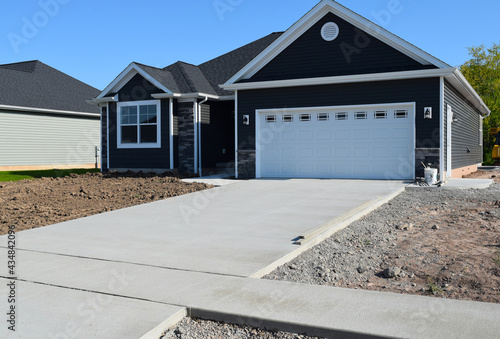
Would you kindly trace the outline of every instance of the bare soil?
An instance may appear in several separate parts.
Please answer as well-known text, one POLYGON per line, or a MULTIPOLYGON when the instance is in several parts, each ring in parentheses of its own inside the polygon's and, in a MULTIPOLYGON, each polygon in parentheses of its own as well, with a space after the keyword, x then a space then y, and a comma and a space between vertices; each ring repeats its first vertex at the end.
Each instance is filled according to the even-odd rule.
POLYGON ((0 235, 8 233, 8 226, 15 225, 17 231, 26 230, 114 210, 155 201, 210 188, 210 185, 195 183, 186 183, 175 177, 166 175, 146 174, 111 174, 89 173, 82 175, 71 174, 71 176, 62 178, 44 178, 32 180, 23 180, 15 182, 0 182, 0 235))
POLYGON ((493 178, 496 183, 488 189, 482 190, 432 191, 422 190, 405 192, 390 202, 311 249, 287 264, 280 267, 264 278, 323 285, 421 295, 496 303, 500 303, 500 172, 480 171, 469 176, 473 178, 493 178), (383 272, 392 268, 393 277, 383 272))

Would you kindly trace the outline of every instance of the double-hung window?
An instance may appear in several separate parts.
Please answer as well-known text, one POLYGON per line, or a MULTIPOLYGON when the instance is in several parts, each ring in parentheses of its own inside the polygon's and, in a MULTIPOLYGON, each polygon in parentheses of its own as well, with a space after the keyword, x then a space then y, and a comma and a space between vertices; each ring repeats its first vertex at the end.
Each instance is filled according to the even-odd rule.
POLYGON ((149 101, 127 102, 118 103, 118 148, 157 148, 161 147, 160 123, 160 101, 149 101))

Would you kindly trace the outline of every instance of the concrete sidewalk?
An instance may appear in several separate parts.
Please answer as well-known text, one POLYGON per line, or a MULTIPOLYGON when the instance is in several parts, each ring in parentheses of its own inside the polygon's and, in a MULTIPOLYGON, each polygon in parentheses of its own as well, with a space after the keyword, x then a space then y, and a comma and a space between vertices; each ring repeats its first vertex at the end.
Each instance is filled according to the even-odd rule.
MULTIPOLYGON (((119 288, 123 300, 134 302, 155 301, 152 305, 160 308, 162 304, 186 306, 190 316, 285 330, 317 336, 351 338, 373 337, 406 338, 496 338, 500 330, 500 305, 389 293, 339 288, 202 273, 150 267, 142 265, 110 262, 25 251, 19 251, 19 261, 25 263, 19 273, 24 279, 50 285, 65 286, 58 295, 68 293, 68 288, 93 292, 101 296, 113 295, 118 292, 109 288, 109 281, 119 276, 122 283, 119 288)), ((164 305, 164 309, 159 311, 165 319, 174 318, 180 309, 174 306, 170 310, 164 305)), ((41 309, 43 305, 38 300, 34 303, 41 309)), ((130 334, 119 338, 134 338, 130 334)), ((109 327, 115 328, 115 324, 110 322, 109 327)), ((149 309, 148 315, 155 310, 149 309)), ((5 255, 3 250, 0 255, 5 255)))

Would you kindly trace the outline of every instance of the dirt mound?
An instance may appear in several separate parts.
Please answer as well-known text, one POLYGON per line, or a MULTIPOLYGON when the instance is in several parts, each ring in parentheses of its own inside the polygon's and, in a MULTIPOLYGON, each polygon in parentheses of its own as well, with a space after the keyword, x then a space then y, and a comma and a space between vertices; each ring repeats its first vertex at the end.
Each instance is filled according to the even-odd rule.
POLYGON ((71 176, 62 178, 44 178, 33 180, 25 180, 14 182, 0 182, 0 234, 6 234, 9 225, 16 225, 16 231, 25 230, 132 206, 172 197, 210 188, 210 185, 195 183, 184 183, 178 178, 165 175, 135 173, 115 174, 90 173, 82 175, 71 174, 71 176))

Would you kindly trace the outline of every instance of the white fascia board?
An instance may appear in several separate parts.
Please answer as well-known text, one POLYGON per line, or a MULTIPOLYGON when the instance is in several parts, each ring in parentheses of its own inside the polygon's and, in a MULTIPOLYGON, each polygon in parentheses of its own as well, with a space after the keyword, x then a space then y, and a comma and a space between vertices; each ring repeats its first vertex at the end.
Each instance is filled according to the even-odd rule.
MULTIPOLYGON (((134 63, 132 63, 123 71, 96 97, 98 98, 102 98, 114 88, 122 79, 131 73, 134 69, 134 63)), ((136 73, 132 74, 135 75, 136 73)))
POLYGON ((315 20, 312 20, 318 17, 320 11, 323 6, 323 2, 321 2, 287 30, 276 40, 251 61, 242 69, 226 82, 226 84, 232 84, 239 80, 249 78, 260 70, 269 62, 273 59, 301 35, 309 29, 314 24, 315 20))
POLYGON ((39 113, 48 114, 65 115, 78 116, 91 117, 100 118, 100 113, 90 113, 70 111, 57 110, 38 108, 24 107, 18 106, 0 105, 0 110, 10 110, 17 111, 21 113, 39 113))
POLYGON ((185 99, 194 98, 203 98, 216 99, 216 100, 220 98, 219 96, 215 95, 208 94, 199 92, 195 93, 190 93, 182 94, 181 98, 187 98, 185 99))
POLYGON ((382 81, 409 79, 435 77, 452 75, 455 70, 454 68, 449 68, 445 69, 438 69, 422 70, 398 72, 378 73, 342 76, 326 77, 299 79, 282 80, 274 81, 254 82, 233 84, 219 85, 225 90, 233 91, 238 90, 261 89, 287 87, 309 86, 333 84, 382 81))
POLYGON ((226 96, 220 96, 219 99, 221 101, 234 101, 236 97, 235 95, 228 95, 226 96))
POLYGON ((310 28, 329 11, 357 27, 424 65, 434 65, 439 68, 450 68, 451 66, 427 53, 390 32, 347 8, 331 0, 323 0, 304 16, 287 30, 282 36, 275 41, 242 69, 226 82, 226 84, 232 84, 242 79, 246 79, 250 78, 254 75, 310 28))
POLYGON ((179 98, 183 95, 179 93, 159 93, 157 94, 152 94, 151 96, 156 99, 166 99, 175 98, 179 98))
POLYGON ((213 99, 217 100, 221 98, 221 97, 214 95, 197 92, 198 93, 187 93, 183 94, 177 93, 168 93, 152 94, 152 97, 158 99, 170 98, 189 99, 206 98, 213 99))
POLYGON ((114 102, 118 102, 118 94, 112 97, 94 98, 95 99, 86 100, 87 103, 92 104, 98 105, 103 103, 114 102))
POLYGON ((448 76, 447 78, 456 88, 458 90, 473 103, 476 108, 481 111, 482 115, 488 116, 492 113, 479 95, 475 90, 470 84, 462 73, 459 69, 455 69, 453 76, 448 76))
POLYGON ((117 92, 137 74, 139 74, 158 88, 162 90, 167 93, 173 93, 146 72, 138 65, 132 62, 125 70, 121 72, 119 76, 110 84, 103 90, 97 98, 101 98, 105 96, 108 92, 117 92))

